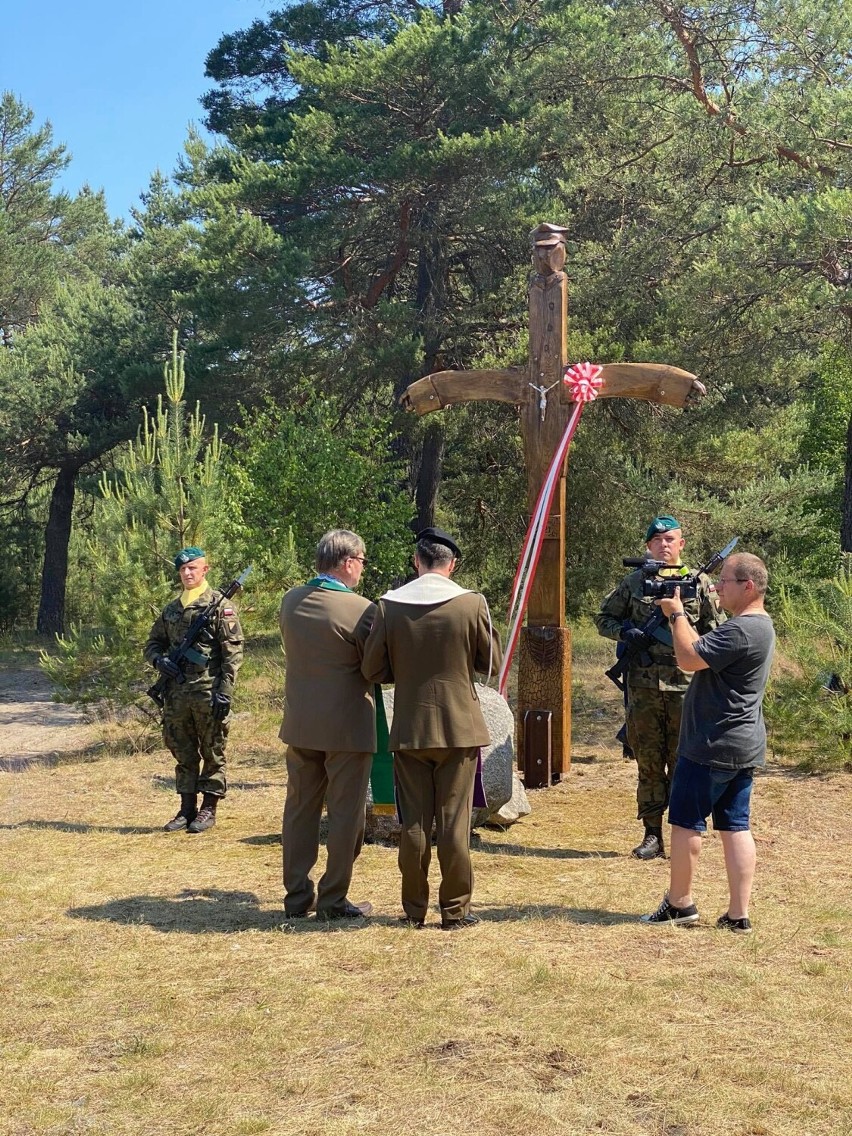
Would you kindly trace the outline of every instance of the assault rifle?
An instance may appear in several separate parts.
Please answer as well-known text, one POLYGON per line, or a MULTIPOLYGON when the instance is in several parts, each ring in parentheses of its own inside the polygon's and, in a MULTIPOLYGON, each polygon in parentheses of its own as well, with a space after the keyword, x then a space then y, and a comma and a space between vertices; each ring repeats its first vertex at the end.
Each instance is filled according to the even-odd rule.
MULTIPOLYGON (((675 588, 681 589, 681 596, 696 596, 700 574, 709 575, 716 571, 733 550, 740 539, 735 536, 724 549, 716 553, 703 565, 694 572, 682 577, 669 577, 662 581, 647 579, 643 581, 643 594, 663 598, 673 598, 675 588)), ((624 691, 627 671, 632 662, 639 659, 642 665, 651 665, 651 658, 647 649, 657 636, 656 632, 665 622, 666 618, 661 608, 657 607, 639 629, 645 639, 645 643, 627 643, 622 654, 605 674, 620 690, 624 691), (641 658, 647 656, 647 663, 641 658)), ((646 577, 655 577, 662 568, 669 567, 658 561, 626 558, 622 561, 625 566, 638 567, 646 577)), ((630 625, 625 623, 625 630, 630 625)))
POLYGON ((167 656, 179 669, 178 675, 173 678, 167 675, 161 675, 147 691, 147 695, 162 709, 164 705, 164 694, 170 680, 180 685, 187 680, 181 666, 184 660, 195 661, 205 658, 194 650, 194 645, 210 623, 222 599, 230 599, 242 588, 252 569, 248 567, 234 580, 221 590, 219 595, 213 598, 210 602, 193 620, 179 643, 169 651, 167 656))

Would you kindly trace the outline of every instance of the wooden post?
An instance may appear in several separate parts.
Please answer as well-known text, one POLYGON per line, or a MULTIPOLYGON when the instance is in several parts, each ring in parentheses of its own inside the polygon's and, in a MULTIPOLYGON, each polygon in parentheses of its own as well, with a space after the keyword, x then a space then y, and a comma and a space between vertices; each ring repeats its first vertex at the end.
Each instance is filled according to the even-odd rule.
MULTIPOLYGON (((528 712, 550 713, 550 771, 552 783, 560 781, 570 766, 571 724, 571 655, 570 632, 565 623, 566 470, 563 466, 546 528, 539 563, 527 605, 527 625, 521 632, 518 678, 517 711, 520 722, 528 712)), ((522 410, 522 427, 527 475, 528 512, 532 514, 543 480, 564 432, 573 405, 563 379, 567 356, 568 287, 564 269, 566 229, 542 224, 532 231, 533 267, 529 291, 529 324, 530 396, 522 410)), ((540 768, 541 754, 530 748, 535 734, 518 729, 516 749, 519 767, 529 773, 540 768)))

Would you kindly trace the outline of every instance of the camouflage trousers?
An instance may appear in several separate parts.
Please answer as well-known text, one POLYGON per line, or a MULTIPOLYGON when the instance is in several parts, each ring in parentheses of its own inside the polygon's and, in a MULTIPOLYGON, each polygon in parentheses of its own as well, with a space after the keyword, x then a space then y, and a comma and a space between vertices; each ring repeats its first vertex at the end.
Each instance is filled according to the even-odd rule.
POLYGON ((175 773, 177 793, 209 793, 222 798, 226 794, 225 750, 229 729, 229 718, 219 722, 212 718, 209 690, 190 693, 172 694, 166 698, 163 714, 163 738, 176 763, 175 773))
POLYGON ((627 738, 636 758, 638 770, 637 797, 638 817, 648 827, 660 828, 664 812, 668 806, 671 784, 677 759, 677 749, 685 691, 661 691, 656 689, 630 687, 627 715, 627 738))

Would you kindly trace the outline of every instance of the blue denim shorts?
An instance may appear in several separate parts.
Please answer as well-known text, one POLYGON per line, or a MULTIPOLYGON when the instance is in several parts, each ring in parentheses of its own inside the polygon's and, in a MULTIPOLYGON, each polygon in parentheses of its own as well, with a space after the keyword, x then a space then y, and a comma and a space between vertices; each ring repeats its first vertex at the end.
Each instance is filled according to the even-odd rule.
POLYGON ((669 803, 669 823, 685 829, 701 832, 707 831, 707 816, 712 816, 715 831, 746 832, 750 826, 750 803, 754 770, 722 770, 699 764, 681 756, 676 763, 669 803))

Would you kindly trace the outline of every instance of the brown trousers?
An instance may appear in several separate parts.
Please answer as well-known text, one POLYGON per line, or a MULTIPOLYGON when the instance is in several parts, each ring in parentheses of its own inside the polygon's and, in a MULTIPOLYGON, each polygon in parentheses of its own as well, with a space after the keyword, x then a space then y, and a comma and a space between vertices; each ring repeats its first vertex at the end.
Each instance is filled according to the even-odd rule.
POLYGON ((409 918, 418 921, 425 919, 429 901, 428 873, 431 857, 431 834, 434 821, 437 835, 437 853, 442 876, 439 892, 439 904, 443 920, 458 920, 468 914, 473 886, 473 872, 470 854, 470 826, 478 748, 443 748, 398 751, 395 755, 394 767, 402 822, 398 863, 402 877, 402 907, 409 918))
POLYGON ((316 894, 317 910, 327 912, 341 911, 346 902, 355 860, 361 851, 365 828, 366 796, 373 754, 348 751, 320 751, 300 748, 290 745, 286 754, 288 780, 282 824, 283 878, 285 893, 285 913, 291 915, 307 911, 312 905, 316 894), (321 814, 324 799, 328 816, 327 858, 326 869, 315 890, 310 874, 318 858, 321 814))

